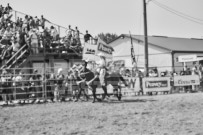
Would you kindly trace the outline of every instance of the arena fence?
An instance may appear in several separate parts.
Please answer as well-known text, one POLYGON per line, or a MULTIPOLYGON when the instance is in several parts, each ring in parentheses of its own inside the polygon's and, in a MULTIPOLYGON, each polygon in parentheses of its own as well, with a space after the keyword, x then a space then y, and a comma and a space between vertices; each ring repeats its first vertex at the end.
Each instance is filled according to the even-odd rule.
MULTIPOLYGON (((78 86, 70 78, 70 73, 69 75, 70 68, 64 69, 62 71, 63 77, 59 78, 55 77, 57 76, 58 69, 47 67, 44 70, 43 67, 37 67, 33 68, 14 68, 5 70, 5 69, 0 70, 1 74, 0 93, 1 97, 7 97, 7 99, 18 100, 37 100, 35 99, 43 100, 54 99, 54 93, 57 88, 60 88, 59 93, 60 97, 66 98, 68 97, 72 97, 73 89, 76 90, 78 86)), ((154 94, 161 93, 176 93, 181 91, 184 92, 193 92, 202 91, 202 83, 201 78, 197 75, 170 76, 160 77, 151 77, 145 78, 138 73, 134 76, 123 76, 127 83, 127 86, 121 83, 120 85, 122 88, 122 94, 126 96, 133 96, 142 94, 147 95, 145 94, 156 93, 154 94)), ((108 92, 113 94, 113 87, 108 86, 108 92)), ((100 88, 97 89, 97 94, 102 94, 103 90, 100 88)), ((88 93, 91 94, 91 90, 87 90, 88 93)))

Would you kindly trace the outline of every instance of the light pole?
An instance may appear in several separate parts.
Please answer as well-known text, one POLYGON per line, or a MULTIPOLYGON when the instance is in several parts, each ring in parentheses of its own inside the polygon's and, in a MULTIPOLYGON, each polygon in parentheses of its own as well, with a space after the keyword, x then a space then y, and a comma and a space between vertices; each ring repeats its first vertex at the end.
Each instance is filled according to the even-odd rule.
POLYGON ((145 76, 148 77, 148 41, 147 26, 147 13, 146 4, 146 0, 143 0, 143 7, 144 21, 144 54, 145 58, 144 56, 145 62, 144 60, 145 65, 144 68, 145 72, 145 76))

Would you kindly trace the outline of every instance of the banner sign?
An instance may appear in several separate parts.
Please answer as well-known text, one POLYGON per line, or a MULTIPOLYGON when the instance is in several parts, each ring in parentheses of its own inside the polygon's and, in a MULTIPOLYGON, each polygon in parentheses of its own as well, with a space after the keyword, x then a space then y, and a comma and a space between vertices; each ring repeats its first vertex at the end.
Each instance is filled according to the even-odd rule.
POLYGON ((123 83, 122 85, 121 83, 122 88, 122 92, 127 92, 128 93, 135 94, 135 93, 140 91, 140 79, 135 77, 124 77, 125 80, 128 86, 126 88, 123 83))
POLYGON ((184 56, 179 56, 178 58, 178 62, 188 62, 197 61, 197 56, 195 55, 182 55, 184 56))
POLYGON ((112 55, 113 50, 112 47, 105 45, 101 43, 99 43, 98 46, 98 51, 100 51, 106 53, 110 55, 112 55))
POLYGON ((174 86, 183 86, 196 85, 200 85, 200 79, 198 75, 187 75, 183 76, 174 76, 174 86))
POLYGON ((97 49, 97 45, 92 45, 88 43, 85 43, 85 45, 83 49, 83 60, 96 61, 100 60, 99 59, 98 55, 97 57, 96 55, 97 49))
POLYGON ((143 90, 144 92, 148 92, 157 91, 155 92, 162 91, 170 91, 170 77, 152 77, 148 78, 143 78, 143 90))
POLYGON ((99 38, 97 42, 97 48, 96 55, 101 56, 103 56, 107 58, 112 58, 112 52, 114 51, 112 47, 107 45, 106 43, 99 38))

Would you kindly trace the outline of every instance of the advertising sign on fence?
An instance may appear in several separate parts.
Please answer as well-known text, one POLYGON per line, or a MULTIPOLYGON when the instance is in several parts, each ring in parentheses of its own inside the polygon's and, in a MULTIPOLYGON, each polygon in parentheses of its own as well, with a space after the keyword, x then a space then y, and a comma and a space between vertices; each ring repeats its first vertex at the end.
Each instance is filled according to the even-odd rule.
MULTIPOLYGON (((140 91, 140 79, 136 77, 124 77, 125 80, 128 85, 127 87, 122 87, 122 92, 124 93, 128 93, 128 95, 131 94, 129 95, 134 95, 136 93, 140 91)), ((120 85, 123 86, 124 86, 124 84, 120 85)))
POLYGON ((198 75, 188 75, 184 76, 174 76, 174 86, 183 86, 196 85, 200 85, 200 79, 198 75))
POLYGON ((153 77, 149 78, 143 78, 143 91, 146 92, 151 92, 156 91, 154 92, 165 91, 170 91, 170 77, 153 77))

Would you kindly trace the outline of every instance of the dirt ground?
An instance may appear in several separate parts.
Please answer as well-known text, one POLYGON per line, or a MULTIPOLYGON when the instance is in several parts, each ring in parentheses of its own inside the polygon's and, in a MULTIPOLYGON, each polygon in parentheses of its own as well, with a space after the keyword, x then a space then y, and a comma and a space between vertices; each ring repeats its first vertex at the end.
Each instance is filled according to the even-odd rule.
POLYGON ((0 107, 0 135, 72 135, 142 135, 181 135, 203 135, 203 93, 197 93, 193 94, 178 94, 166 95, 150 96, 130 97, 126 97, 120 102, 112 97, 110 102, 95 103, 87 102, 81 102, 73 103, 75 102, 52 103, 28 105, 8 107, 0 107))

